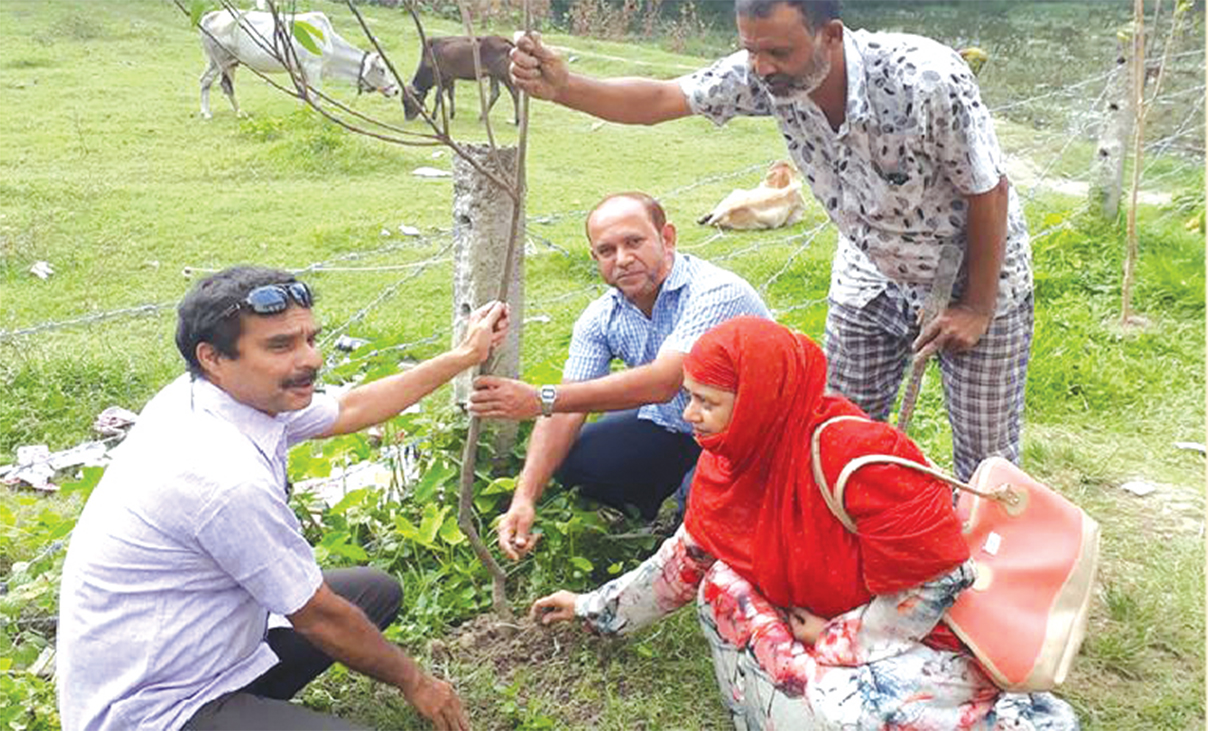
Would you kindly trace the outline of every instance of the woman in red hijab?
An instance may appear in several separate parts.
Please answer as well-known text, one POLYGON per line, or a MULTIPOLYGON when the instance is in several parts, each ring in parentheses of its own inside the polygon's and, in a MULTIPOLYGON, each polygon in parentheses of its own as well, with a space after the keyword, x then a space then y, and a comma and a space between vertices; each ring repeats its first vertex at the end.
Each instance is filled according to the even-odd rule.
POLYGON ((825 394, 826 361, 812 340, 773 322, 756 318, 735 318, 702 335, 686 359, 684 385, 691 399, 684 413, 702 447, 683 527, 640 567, 587 595, 558 592, 535 602, 532 613, 546 623, 579 617, 604 634, 630 632, 696 598, 701 625, 711 646, 723 699, 738 729, 1077 729, 1079 723, 1068 705, 1047 693, 1004 693, 992 684, 940 618, 975 577, 947 485, 915 471, 891 465, 863 467, 848 480, 843 502, 855 530, 845 528, 828 505, 826 492, 849 461, 864 454, 891 454, 922 463, 926 459, 914 443, 889 425, 870 421, 844 397, 825 394))

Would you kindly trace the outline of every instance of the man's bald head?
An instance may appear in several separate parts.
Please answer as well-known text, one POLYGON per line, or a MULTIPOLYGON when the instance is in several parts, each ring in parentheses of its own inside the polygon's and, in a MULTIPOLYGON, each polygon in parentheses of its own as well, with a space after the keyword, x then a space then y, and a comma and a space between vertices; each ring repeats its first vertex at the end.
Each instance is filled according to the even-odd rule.
POLYGON ((628 191, 608 195, 596 204, 587 215, 585 222, 585 233, 591 242, 591 223, 597 212, 619 199, 633 200, 644 208, 651 223, 657 231, 662 231, 667 221, 666 213, 660 204, 648 194, 636 191, 628 191))

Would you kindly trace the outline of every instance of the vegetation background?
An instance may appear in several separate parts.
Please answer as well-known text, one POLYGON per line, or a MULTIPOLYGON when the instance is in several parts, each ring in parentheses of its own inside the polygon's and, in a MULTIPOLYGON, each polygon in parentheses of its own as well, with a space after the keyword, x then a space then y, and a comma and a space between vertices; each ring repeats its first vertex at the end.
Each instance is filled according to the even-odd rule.
MULTIPOLYGON (((242 70, 235 82, 246 118, 236 119, 216 89, 211 122, 197 117, 202 52, 187 17, 166 1, 91 2, 8 0, 0 5, 0 465, 29 443, 62 450, 88 438, 94 415, 111 404, 135 410, 182 369, 172 343, 173 306, 199 273, 246 261, 301 270, 320 292, 332 384, 382 375, 447 345, 451 325, 450 183, 410 175, 417 166, 449 167, 448 152, 393 147, 345 134, 242 70), (371 341, 349 355, 330 347, 344 333, 371 341), (45 282, 28 272, 40 260, 56 270, 45 282), (419 237, 401 235, 401 224, 420 228, 419 237)), ((849 2, 848 26, 923 33, 955 46, 979 45, 991 54, 981 80, 1034 234, 1037 322, 1029 386, 1026 468, 1084 506, 1103 525, 1105 558, 1087 643, 1063 694, 1075 704, 1087 729, 1190 729, 1204 726, 1204 459, 1173 444, 1204 439, 1204 17, 1199 2, 1174 42, 1173 65, 1149 124, 1135 305, 1148 324, 1123 330, 1118 324, 1124 225, 1086 214, 1085 185, 1117 31, 1131 18, 1127 2, 849 2), (1157 487, 1143 498, 1119 488, 1135 478, 1157 487)), ((320 477, 348 464, 380 460, 387 467, 373 487, 351 491, 333 507, 300 495, 296 506, 325 566, 369 562, 399 574, 407 589, 406 608, 390 635, 457 680, 479 728, 726 728, 707 653, 690 608, 627 640, 603 640, 577 630, 511 629, 472 619, 489 605, 487 583, 451 517, 462 421, 440 393, 390 424, 382 444, 359 435, 298 449, 291 458, 293 480, 320 477), (397 444, 419 455, 418 477, 409 476, 397 444)), ((785 324, 820 337, 835 233, 811 198, 807 220, 782 232, 719 233, 691 223, 733 187, 751 187, 785 150, 771 122, 744 118, 719 129, 698 118, 650 129, 608 125, 541 102, 531 106, 524 373, 532 383, 557 378, 574 317, 602 289, 582 241, 581 215, 600 195, 636 187, 660 196, 680 230, 681 247, 749 278, 785 324)), ((64 544, 99 469, 88 469, 50 496, 5 488, 0 501, 0 729, 58 729, 52 685, 46 678, 64 544)), ((565 47, 575 69, 594 75, 680 75, 734 47, 728 3, 576 0, 550 3, 549 42, 565 47)), ((658 540, 631 520, 554 489, 541 507, 542 549, 511 569, 510 592, 516 607, 556 587, 587 589, 635 565, 658 540)), ((386 729, 419 725, 397 694, 335 668, 303 700, 386 729)), ((399 69, 411 69, 418 57, 415 30, 397 8, 363 8, 399 69)), ((948 464, 950 445, 937 381, 928 377, 913 433, 935 459, 948 464)), ((481 473, 476 502, 485 531, 506 500, 520 454, 494 455, 495 471, 481 473)), ((364 95, 333 82, 326 88, 361 110, 403 123, 398 102, 364 95)), ((484 139, 470 87, 462 84, 458 139, 484 139)), ((366 47, 346 6, 314 1, 348 40, 366 47)), ((446 4, 430 3, 424 21, 437 34, 461 33, 446 4)), ((486 1, 487 27, 510 35, 516 8, 486 1)), ((497 135, 514 140, 506 97, 492 116, 497 135)))

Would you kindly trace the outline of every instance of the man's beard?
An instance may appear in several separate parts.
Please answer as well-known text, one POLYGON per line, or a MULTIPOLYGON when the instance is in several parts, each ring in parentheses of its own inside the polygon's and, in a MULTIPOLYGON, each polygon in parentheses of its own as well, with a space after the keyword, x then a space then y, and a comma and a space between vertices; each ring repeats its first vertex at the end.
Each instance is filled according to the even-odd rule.
POLYGON ((818 48, 814 56, 811 70, 801 77, 793 78, 778 73, 763 79, 770 93, 779 100, 796 102, 803 101, 820 86, 829 74, 831 69, 830 57, 822 48, 818 48))

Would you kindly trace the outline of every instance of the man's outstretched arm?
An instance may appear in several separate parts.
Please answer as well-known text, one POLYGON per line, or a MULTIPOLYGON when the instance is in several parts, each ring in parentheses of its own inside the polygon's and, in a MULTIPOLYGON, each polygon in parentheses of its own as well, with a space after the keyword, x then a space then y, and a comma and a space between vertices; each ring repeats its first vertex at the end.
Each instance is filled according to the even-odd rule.
POLYGON ((510 72, 514 82, 529 94, 612 122, 649 125, 689 116, 692 112, 687 99, 677 81, 630 77, 601 80, 570 73, 564 60, 553 50, 542 43, 538 33, 526 35, 520 31, 514 38, 516 45, 511 54, 510 72))
POLYGON ((493 348, 501 344, 506 335, 508 323, 506 305, 494 301, 471 314, 464 341, 457 347, 421 363, 402 373, 389 376, 353 389, 343 395, 339 401, 339 416, 323 437, 356 432, 391 418, 433 391, 464 370, 485 361, 493 348))
POLYGON ((411 705, 440 731, 468 731, 469 723, 459 698, 451 685, 429 675, 398 647, 389 642, 359 608, 333 592, 324 581, 309 602, 289 617, 294 628, 328 656, 354 670, 398 688, 411 705))
MULTIPOLYGON (((675 397, 682 386, 684 353, 666 348, 653 362, 599 378, 584 381, 564 382, 557 386, 557 396, 552 409, 557 413, 594 413, 630 409, 653 403, 664 403, 675 397)), ((538 387, 517 380, 483 375, 474 381, 474 390, 470 396, 470 410, 480 417, 516 420, 534 419, 542 412, 538 387)))

